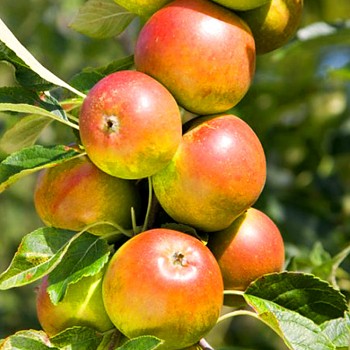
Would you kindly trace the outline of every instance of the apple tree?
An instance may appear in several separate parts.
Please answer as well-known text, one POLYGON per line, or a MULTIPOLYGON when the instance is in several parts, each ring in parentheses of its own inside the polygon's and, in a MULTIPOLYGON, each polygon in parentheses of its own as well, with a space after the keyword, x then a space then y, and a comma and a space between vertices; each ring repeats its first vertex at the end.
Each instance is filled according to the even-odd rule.
POLYGON ((344 350, 350 347, 350 228, 349 181, 350 49, 349 3, 345 0, 335 7, 331 0, 197 0, 153 1, 93 0, 70 2, 59 4, 39 4, 27 19, 7 16, 16 5, 8 1, 0 12, 0 221, 3 231, 0 258, 0 349, 194 350, 273 349, 344 350), (32 39, 18 32, 35 25, 38 29, 32 39), (6 303, 18 292, 24 296, 11 307, 6 303), (75 14, 69 21, 61 14, 68 8, 75 14), (45 45, 29 47, 34 38, 45 45), (49 21, 61 23, 55 32, 49 21))

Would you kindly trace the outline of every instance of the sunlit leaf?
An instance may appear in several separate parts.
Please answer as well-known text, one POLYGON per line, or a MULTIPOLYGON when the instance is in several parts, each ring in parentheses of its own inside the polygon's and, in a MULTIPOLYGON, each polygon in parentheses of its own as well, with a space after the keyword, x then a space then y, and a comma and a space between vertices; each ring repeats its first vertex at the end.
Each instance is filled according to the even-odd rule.
POLYGON ((87 350, 96 349, 99 345, 103 339, 103 335, 95 330, 87 327, 73 327, 69 328, 50 338, 51 343, 56 346, 60 349, 83 350, 87 350))
POLYGON ((59 349, 53 346, 52 346, 48 337, 45 333, 41 331, 31 330, 24 330, 16 333, 6 338, 2 344, 0 344, 0 350, 49 350, 47 349, 55 350, 59 349))
POLYGON ((33 282, 41 278, 52 270, 57 266, 69 247, 69 245, 76 232, 47 227, 36 230, 24 237, 8 268, 0 276, 0 290, 8 289, 25 285, 33 282))
POLYGON ((348 350, 350 345, 350 315, 347 313, 344 318, 341 318, 328 321, 321 325, 322 332, 333 342, 337 349, 341 349, 348 350))
POLYGON ((48 82, 67 89, 79 96, 86 97, 81 92, 72 87, 52 73, 39 62, 35 58, 18 40, 15 36, 0 18, 0 42, 0 60, 5 60, 15 65, 17 74, 17 68, 20 72, 21 68, 27 74, 31 76, 26 76, 21 80, 24 86, 29 83, 33 86, 33 79, 38 77, 32 75, 31 71, 35 72, 42 80, 39 85, 42 90, 48 89, 51 86, 46 83, 48 82), (3 44, 4 44, 8 47, 6 48, 3 44))
POLYGON ((23 148, 31 146, 35 143, 41 133, 52 121, 46 117, 34 115, 29 115, 22 118, 4 133, 0 139, 0 151, 8 154, 19 151, 23 148))
POLYGON ((67 249, 67 253, 62 258, 59 265, 49 274, 49 283, 48 292, 53 303, 56 304, 63 299, 69 284, 78 282, 81 278, 94 275, 99 272, 108 261, 110 251, 107 243, 105 240, 98 236, 85 232, 74 240, 67 249))
POLYGON ((158 348, 161 343, 162 345, 162 340, 159 339, 153 336, 141 336, 136 338, 135 338, 128 341, 123 345, 122 346, 117 348, 117 349, 122 350, 152 350, 158 348))
POLYGON ((272 302, 251 296, 247 296, 246 300, 256 311, 258 314, 260 319, 272 329, 282 338, 289 349, 296 350, 335 350, 335 346, 322 331, 321 327, 313 322, 313 321, 295 312, 282 307, 272 302))
POLYGON ((28 104, 6 103, 0 103, 0 111, 11 112, 15 112, 29 114, 35 114, 37 115, 44 116, 53 120, 55 120, 65 124, 72 128, 77 129, 79 129, 78 125, 75 124, 67 120, 67 119, 63 113, 61 114, 54 111, 51 112, 46 110, 46 109, 28 104))
POLYGON ((78 14, 70 26, 75 30, 85 35, 95 38, 109 38, 120 34, 136 16, 125 9, 118 5, 112 0, 88 0, 85 4, 81 6, 78 14))
POLYGON ((39 145, 35 145, 23 149, 10 155, 0 163, 0 192, 4 191, 9 186, 20 178, 44 168, 53 166, 60 163, 81 155, 81 153, 77 152, 75 148, 60 145, 47 147, 39 145))

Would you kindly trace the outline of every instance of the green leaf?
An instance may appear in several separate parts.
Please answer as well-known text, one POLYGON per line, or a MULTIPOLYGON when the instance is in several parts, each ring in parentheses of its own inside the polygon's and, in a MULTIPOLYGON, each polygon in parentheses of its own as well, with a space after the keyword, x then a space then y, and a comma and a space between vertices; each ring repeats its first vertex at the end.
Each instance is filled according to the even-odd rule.
MULTIPOLYGON (((18 83, 29 91, 42 91, 47 90, 53 87, 53 84, 43 78, 35 72, 4 43, 0 33, 0 61, 6 61, 12 65, 15 69, 15 76, 18 83)), ((0 26, 1 28, 1 21, 0 26)))
POLYGON ((122 346, 117 348, 117 349, 122 350, 151 350, 155 349, 159 347, 159 345, 163 343, 163 341, 153 336, 141 336, 136 338, 135 338, 128 341, 123 345, 122 346))
POLYGON ((75 94, 84 98, 86 96, 59 78, 39 63, 31 53, 22 45, 11 31, 0 18, 0 61, 4 60, 12 64, 16 70, 16 77, 18 81, 22 86, 40 91, 44 91, 50 89, 53 84, 69 90, 75 94))
POLYGON ((22 118, 10 128, 3 134, 0 140, 0 150, 6 154, 8 154, 19 151, 23 148, 31 146, 35 143, 41 133, 52 121, 46 117, 34 115, 29 115, 22 118))
POLYGON ((320 242, 316 242, 310 251, 306 251, 297 255, 292 257, 291 261, 286 269, 293 271, 301 271, 313 274, 322 279, 331 283, 335 287, 337 288, 337 278, 340 273, 339 267, 345 259, 349 256, 350 252, 350 245, 344 248, 343 250, 333 257, 326 251, 320 242))
POLYGON ((112 37, 118 35, 124 31, 124 30, 136 16, 125 9, 118 5, 112 0, 88 0, 85 4, 80 7, 79 12, 76 17, 70 25, 72 29, 90 37, 99 39, 112 37))
POLYGON ((133 56, 131 55, 112 62, 106 66, 99 67, 95 68, 89 67, 84 69, 79 73, 74 76, 70 82, 71 85, 75 87, 81 91, 87 92, 100 80, 106 76, 112 73, 119 71, 128 69, 132 67, 134 63, 133 56))
MULTIPOLYGON (((22 87, 16 86, 12 87, 1 87, 0 90, 0 103, 22 103, 27 104, 38 105, 43 101, 41 101, 39 96, 35 91, 26 89, 22 87)), ((0 43, 0 48, 1 46, 1 41, 0 43)))
POLYGON ((91 276, 99 272, 108 261, 110 251, 107 241, 98 236, 93 235, 89 233, 85 232, 72 241, 66 253, 62 258, 59 264, 49 275, 49 283, 48 292, 53 303, 56 304, 63 299, 69 284, 78 282, 82 277, 91 276))
POLYGON ((62 114, 52 111, 54 112, 47 111, 47 110, 40 107, 27 104, 0 103, 0 111, 6 111, 22 113, 30 114, 34 114, 47 117, 48 118, 58 121, 67 125, 72 128, 76 129, 80 128, 75 124, 69 121, 63 113, 62 114))
POLYGON ((24 236, 19 247, 12 260, 7 270, 0 275, 0 290, 8 289, 25 285, 33 282, 41 278, 56 267, 66 252, 76 232, 47 227, 44 227, 24 236))
POLYGON ((321 325, 322 332, 333 342, 337 349, 348 350, 350 345, 350 315, 348 312, 343 319, 341 318, 328 321, 321 325))
POLYGON ((71 327, 73 328, 68 328, 51 338, 50 339, 51 343, 61 349, 80 350, 86 350, 97 349, 103 338, 103 335, 95 330, 87 327, 71 327))
POLYGON ((328 262, 314 269, 315 272, 319 273, 319 269, 323 270, 328 269, 329 271, 328 280, 335 286, 337 286, 337 273, 340 266, 345 259, 349 256, 350 252, 350 245, 346 247, 340 252, 336 255, 328 262))
POLYGON ((335 347, 329 339, 322 332, 321 328, 309 319, 296 312, 291 311, 276 304, 250 295, 245 295, 245 297, 250 306, 254 308, 258 314, 260 319, 278 334, 289 348, 293 350, 335 350, 335 347))
POLYGON ((41 331, 31 330, 24 330, 16 333, 6 338, 3 343, 0 344, 0 350, 36 350, 59 349, 53 346, 52 346, 48 337, 45 333, 41 331))
POLYGON ((259 298, 267 303, 273 303, 289 310, 294 311, 310 319, 315 323, 320 324, 331 319, 343 317, 344 313, 348 309, 345 297, 338 291, 333 288, 329 283, 309 274, 289 272, 266 275, 256 281, 249 286, 243 296, 248 300, 252 296, 259 298))
POLYGON ((44 168, 53 166, 78 156, 82 155, 82 153, 77 152, 74 148, 60 145, 46 147, 39 145, 35 145, 23 149, 17 152, 13 153, 2 161, 0 164, 0 192, 4 191, 7 187, 19 179, 27 175, 44 168))

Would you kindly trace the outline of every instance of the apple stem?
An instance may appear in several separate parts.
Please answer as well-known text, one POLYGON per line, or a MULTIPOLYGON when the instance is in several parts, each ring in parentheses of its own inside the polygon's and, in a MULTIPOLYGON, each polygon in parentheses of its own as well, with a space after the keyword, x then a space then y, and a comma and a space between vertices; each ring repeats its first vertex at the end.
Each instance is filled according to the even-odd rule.
POLYGON ((203 349, 204 350, 215 350, 203 337, 199 342, 199 344, 203 349))
POLYGON ((112 350, 116 348, 116 346, 119 346, 120 344, 121 337, 121 333, 117 330, 114 329, 112 334, 111 339, 109 343, 108 350, 112 350))
POLYGON ((245 292, 244 291, 236 290, 224 290, 224 295, 236 295, 243 296, 245 292))
POLYGON ((219 317, 217 321, 217 324, 227 319, 238 316, 250 316, 260 320, 259 315, 252 311, 244 310, 237 310, 230 312, 219 317))
POLYGON ((113 222, 105 221, 100 221, 87 226, 81 231, 83 232, 88 231, 90 228, 101 225, 108 225, 114 227, 116 230, 116 232, 109 233, 103 236, 105 238, 109 236, 115 235, 116 233, 120 233, 125 235, 128 237, 132 237, 132 232, 129 232, 131 231, 125 229, 119 225, 113 222))
POLYGON ((148 176, 148 198, 147 209, 144 222, 142 228, 142 232, 147 230, 150 224, 151 225, 152 225, 156 214, 157 209, 158 201, 154 195, 153 197, 153 191, 152 178, 148 176))
POLYGON ((131 207, 131 215, 132 227, 133 235, 136 235, 138 231, 138 229, 136 221, 136 216, 134 207, 131 207))

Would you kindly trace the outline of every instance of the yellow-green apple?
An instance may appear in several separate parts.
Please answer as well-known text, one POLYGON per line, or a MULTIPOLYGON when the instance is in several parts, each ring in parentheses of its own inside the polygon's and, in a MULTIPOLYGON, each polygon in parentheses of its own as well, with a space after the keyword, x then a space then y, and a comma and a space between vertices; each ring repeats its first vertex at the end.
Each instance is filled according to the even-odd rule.
POLYGON ((266 163, 264 151, 258 137, 246 122, 234 115, 226 114, 212 117, 202 117, 194 120, 195 126, 186 132, 178 149, 170 164, 152 177, 155 194, 162 208, 177 222, 188 225, 207 232, 216 231, 226 228, 242 213, 258 199, 264 186, 266 178, 266 163))
POLYGON ((201 241, 194 237, 178 231, 162 228, 155 228, 141 233, 133 237, 120 247, 110 260, 103 282, 103 299, 106 310, 114 325, 127 337, 132 338, 143 335, 153 335, 163 340, 164 344, 158 349, 180 349, 190 346, 198 341, 213 328, 219 316, 223 301, 223 282, 219 267, 214 257, 210 251, 201 241))
MULTIPOLYGON (((105 221, 119 225, 126 229, 132 228, 131 214, 131 207, 135 210, 136 216, 140 216, 141 206, 140 195, 134 181, 117 178, 104 173, 91 162, 87 156, 82 156, 43 170, 39 174, 34 193, 34 202, 37 214, 46 225, 59 228, 79 231, 93 224, 105 221)), ((103 234, 116 229, 108 225, 99 225, 90 228, 89 232, 96 234, 103 234)))
POLYGON ((136 14, 143 18, 147 18, 149 17, 155 12, 164 6, 172 0, 114 0, 117 4, 123 7, 128 10, 128 11, 136 14))
POLYGON ((150 176, 162 168, 170 161, 176 150, 181 139, 182 129, 182 122, 179 108, 175 100, 168 90, 153 78, 141 72, 127 70, 113 73, 101 79, 89 92, 82 105, 79 123, 81 140, 86 151, 93 163, 108 174, 125 179, 138 179, 150 176))
POLYGON ((51 300, 47 290, 48 286, 48 276, 44 277, 37 291, 36 303, 37 317, 43 329, 49 336, 53 336, 68 328, 75 326, 84 326, 93 328, 101 332, 105 332, 115 327, 109 318, 105 310, 102 297, 102 281, 105 268, 98 273, 92 276, 84 277, 77 282, 68 286, 67 292, 62 301, 55 305, 51 300))
POLYGON ((217 260, 221 269, 224 281, 225 290, 245 290, 251 282, 265 274, 282 271, 285 259, 284 244, 282 236, 278 228, 271 218, 261 211, 254 208, 250 208, 233 222, 227 229, 210 234, 208 246, 213 253, 217 260))
POLYGON ((175 0, 158 11, 149 19, 140 32, 136 44, 134 53, 136 69, 151 75, 167 87, 180 105, 189 111, 196 114, 211 114, 218 113, 228 110, 239 102, 247 92, 253 78, 255 70, 255 44, 251 31, 244 21, 231 11, 219 5, 207 0, 175 0))
POLYGON ((261 6, 269 1, 270 0, 212 0, 215 2, 221 5, 231 9, 238 10, 249 10, 261 6))
POLYGON ((262 54, 270 52, 286 44, 294 35, 300 23, 303 9, 303 0, 269 0, 266 4, 258 8, 247 11, 240 12, 240 17, 244 19, 251 29, 255 40, 257 54, 262 54))

